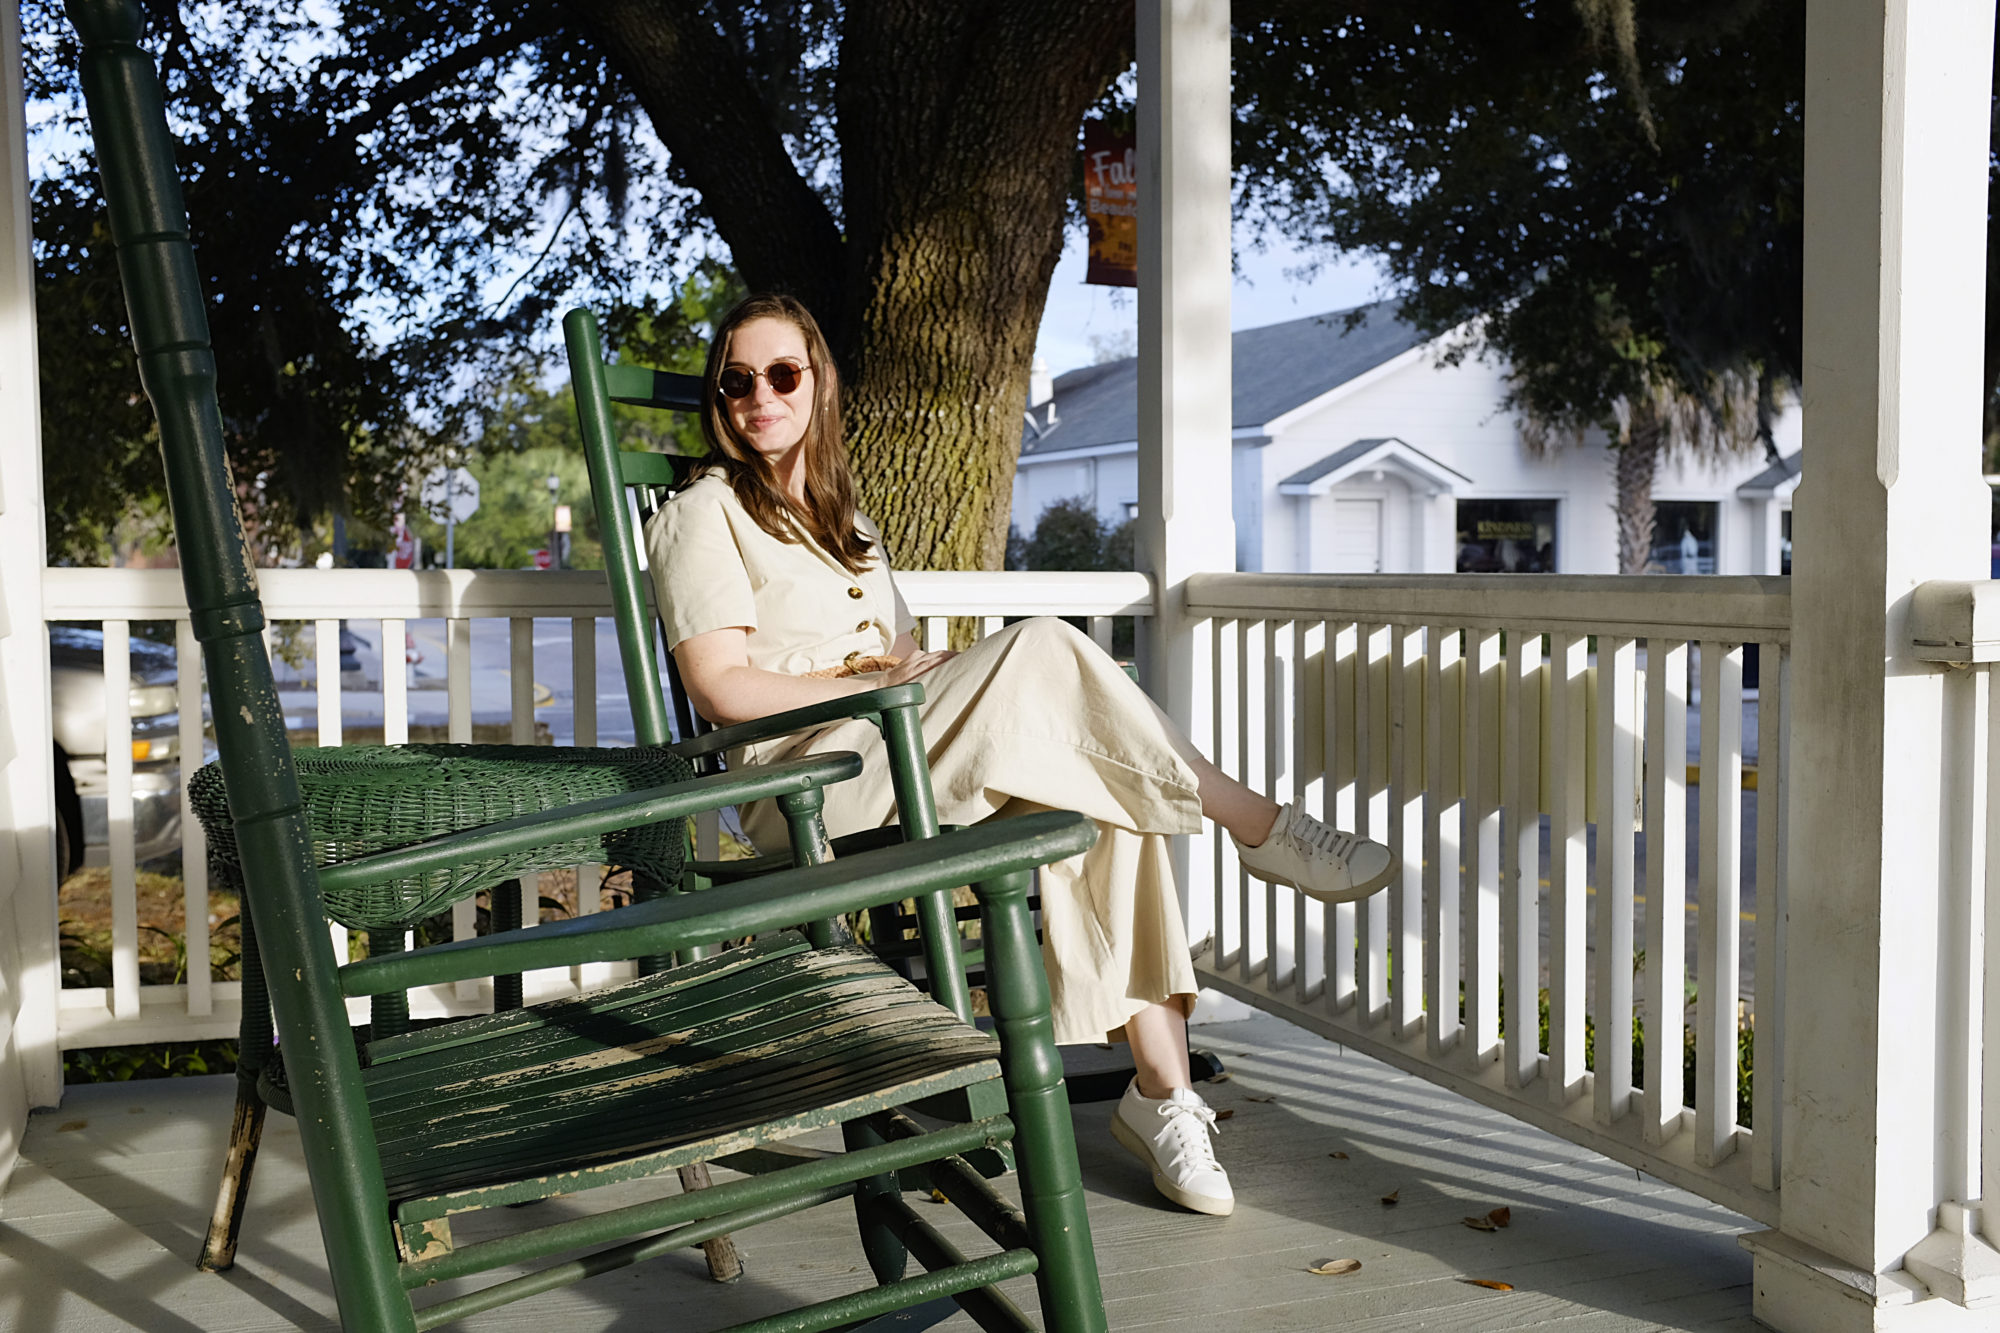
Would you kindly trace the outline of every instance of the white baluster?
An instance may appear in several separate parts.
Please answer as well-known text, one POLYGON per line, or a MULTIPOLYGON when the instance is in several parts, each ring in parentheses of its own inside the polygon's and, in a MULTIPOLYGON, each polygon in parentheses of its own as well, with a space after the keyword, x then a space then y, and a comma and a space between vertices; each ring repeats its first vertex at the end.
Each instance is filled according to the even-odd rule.
POLYGON ((1484 1064, 1498 1056, 1500 1017, 1498 1002, 1500 959, 1499 947, 1500 863, 1499 755, 1502 672, 1500 632, 1483 630, 1468 630, 1464 732, 1465 755, 1467 891, 1470 896, 1467 925, 1466 1008, 1468 1055, 1474 1064, 1484 1064))
POLYGON ((1683 640, 1648 639, 1645 829, 1647 870, 1644 1120, 1643 1131, 1648 1143, 1665 1144, 1681 1131, 1685 1104, 1682 1033, 1685 1020, 1687 698, 1688 648, 1683 640))
MULTIPOLYGON (((1326 711, 1327 627, 1323 620, 1297 622, 1297 669, 1294 675, 1293 783, 1292 798, 1300 808, 1325 820, 1327 789, 1326 711)), ((1327 907, 1318 901, 1298 895, 1294 908, 1295 940, 1294 951, 1298 967, 1297 1003, 1307 1006, 1322 996, 1326 986, 1327 907)))
POLYGON ((1508 643, 1502 758, 1504 861, 1501 902, 1501 971, 1505 984, 1503 1027, 1506 1083, 1523 1088, 1539 1074, 1540 799, 1542 635, 1516 628, 1508 643))
MULTIPOLYGON (((1240 781, 1254 788, 1263 786, 1266 776, 1266 686, 1269 651, 1270 622, 1261 620, 1239 622, 1242 662, 1240 781)), ((1247 880, 1244 925, 1244 973, 1247 980, 1261 973, 1269 984, 1272 959, 1269 949, 1273 899, 1280 890, 1261 879, 1247 880)))
POLYGON ((137 1018, 140 1012, 137 904, 133 794, 133 764, 130 703, 130 622, 105 620, 102 643, 105 712, 104 736, 107 785, 108 852, 112 900, 112 959, 113 1015, 119 1019, 137 1018))
MULTIPOLYGON (((1390 806, 1389 778, 1392 744, 1389 702, 1391 628, 1386 625, 1368 625, 1359 632, 1361 654, 1357 676, 1357 754, 1358 776, 1367 835, 1380 842, 1390 836, 1390 806)), ((1356 905, 1358 986, 1361 1016, 1376 1022, 1387 1016, 1391 894, 1381 891, 1356 905)))
POLYGON ((1637 722, 1635 641, 1628 637, 1599 634, 1595 728, 1597 829, 1594 1118, 1601 1124, 1612 1124, 1630 1110, 1632 1082, 1634 847, 1632 824, 1635 789, 1634 745, 1637 722))
POLYGON ((1696 1160, 1705 1166, 1720 1162, 1735 1150, 1737 1084, 1741 886, 1740 882, 1742 737, 1741 646, 1705 640, 1701 645, 1702 719, 1699 866, 1699 946, 1696 1042, 1697 1053, 1696 1160))
POLYGON ((381 622, 381 679, 383 694, 384 744, 405 744, 408 740, 408 703, 407 620, 385 617, 381 622))
MULTIPOLYGON (((1277 620, 1266 623, 1267 654, 1264 678, 1263 742, 1264 758, 1260 790, 1282 804, 1293 798, 1292 739, 1297 733, 1297 719, 1291 708, 1293 697, 1292 680, 1296 670, 1296 622, 1277 620)), ((1267 894, 1267 929, 1268 985, 1274 993, 1297 986, 1296 924, 1297 904, 1304 900, 1297 892, 1269 887, 1267 894)))
POLYGON ((1400 862, 1400 873, 1389 889, 1390 946, 1393 951, 1389 1015, 1398 1038, 1414 1036, 1423 1017, 1425 963, 1423 901, 1425 711, 1424 707, 1425 631, 1420 625, 1393 626, 1387 696, 1390 725, 1390 810, 1387 837, 1400 862))
POLYGON ((1459 631, 1433 624, 1428 630, 1429 650, 1426 666, 1424 865, 1425 928, 1427 969, 1424 975, 1427 1051, 1433 1059, 1442 1057, 1459 1043, 1461 1031, 1459 983, 1461 964, 1461 849, 1463 770, 1464 671, 1459 631))
POLYGON ((187 794, 188 781, 203 763, 203 663, 199 644, 189 620, 176 621, 176 649, 180 771, 184 929, 184 944, 187 958, 186 997, 189 1017, 205 1017, 213 1012, 211 965, 212 951, 209 917, 208 869, 205 835, 187 794))
MULTIPOLYGON (((1753 1183, 1766 1190, 1777 1189, 1782 1158, 1784 990, 1785 840, 1789 722, 1785 709, 1789 648, 1782 643, 1766 642, 1760 648, 1758 719, 1758 769, 1755 885, 1756 889, 1752 1112, 1751 1165, 1753 1183)), ((1975 862, 1972 889, 1979 892, 1986 869, 1975 862)), ((2000 751, 1991 750, 1992 722, 1989 718, 1988 763, 2000 762, 2000 751)), ((1992 787, 1989 768, 1987 802, 2000 797, 1992 787)), ((1988 838, 1993 827, 1988 804, 1988 838)), ((1979 688, 1986 689, 1990 680, 1980 680, 1979 688)))
MULTIPOLYGON (((1242 679, 1240 626, 1236 620, 1214 621, 1215 662, 1213 714, 1215 730, 1211 760, 1228 775, 1241 779, 1243 771, 1240 754, 1242 679)), ((1214 965, 1217 971, 1234 966, 1242 979, 1248 981, 1249 951, 1245 946, 1244 924, 1247 912, 1245 880, 1233 841, 1227 836, 1215 838, 1215 924, 1214 965)))
MULTIPOLYGON (((1328 630, 1334 661, 1326 684, 1330 692, 1327 708, 1330 731, 1328 742, 1328 779, 1332 786, 1333 824, 1343 830, 1356 830, 1366 810, 1359 794, 1357 695, 1360 654, 1360 630, 1356 624, 1344 624, 1328 630)), ((1351 903, 1332 907, 1331 954, 1328 962, 1326 1000, 1330 1010, 1337 1013, 1354 1003, 1357 993, 1356 956, 1356 907, 1351 903)))
POLYGON ((516 745, 531 745, 535 739, 533 642, 534 620, 529 617, 511 617, 509 623, 510 741, 516 745))
POLYGON ((1560 632, 1551 634, 1548 778, 1551 809, 1549 914, 1550 928, 1549 991, 1550 995, 1549 1090, 1552 1101, 1565 1106, 1585 1091, 1587 862, 1586 785, 1589 740, 1587 711, 1588 635, 1560 632))

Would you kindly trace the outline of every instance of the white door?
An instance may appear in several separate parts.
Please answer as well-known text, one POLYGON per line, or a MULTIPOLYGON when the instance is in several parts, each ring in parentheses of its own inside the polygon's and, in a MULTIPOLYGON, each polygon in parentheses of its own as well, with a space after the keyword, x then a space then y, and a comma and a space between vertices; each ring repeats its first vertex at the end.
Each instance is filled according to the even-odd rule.
POLYGON ((1380 573, 1382 566, 1382 501, 1378 499, 1336 499, 1332 506, 1332 527, 1326 547, 1327 558, 1326 573, 1380 573))

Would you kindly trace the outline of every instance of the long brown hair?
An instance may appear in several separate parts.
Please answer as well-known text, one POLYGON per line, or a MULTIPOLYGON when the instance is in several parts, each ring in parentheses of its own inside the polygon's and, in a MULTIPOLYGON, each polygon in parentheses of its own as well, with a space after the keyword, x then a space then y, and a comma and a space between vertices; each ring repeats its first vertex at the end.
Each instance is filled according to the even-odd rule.
POLYGON ((842 437, 838 374, 828 345, 810 311, 794 297, 782 294, 756 294, 743 299, 722 318, 711 341, 704 373, 703 431, 711 450, 711 463, 720 468, 746 512, 769 535, 788 544, 799 544, 802 529, 850 573, 858 573, 873 562, 873 543, 856 528, 856 490, 842 437), (777 483, 773 467, 762 455, 739 440, 730 424, 718 380, 729 361, 729 349, 734 331, 753 320, 769 318, 792 324, 804 336, 813 387, 812 411, 803 440, 806 477, 804 505, 794 502, 777 483))

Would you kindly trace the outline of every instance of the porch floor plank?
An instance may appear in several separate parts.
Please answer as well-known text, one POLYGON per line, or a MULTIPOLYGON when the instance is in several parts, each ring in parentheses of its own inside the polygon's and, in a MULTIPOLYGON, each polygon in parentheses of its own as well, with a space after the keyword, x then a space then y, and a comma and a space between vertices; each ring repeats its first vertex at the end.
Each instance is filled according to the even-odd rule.
MULTIPOLYGON (((1110 1138, 1104 1104, 1076 1112, 1079 1146, 1112 1327, 1161 1333, 1326 1329, 1395 1333, 1417 1330, 1561 1330, 1565 1333, 1751 1333, 1750 1260, 1735 1243, 1749 1220, 1267 1016, 1198 1028, 1196 1043, 1221 1055, 1232 1077, 1201 1090, 1228 1118, 1218 1143, 1240 1200, 1234 1218, 1209 1220, 1169 1209, 1153 1194, 1147 1173, 1110 1138), (1513 1213, 1507 1230, 1481 1234, 1460 1221, 1504 1205, 1513 1213), (1314 1277, 1306 1267, 1335 1256, 1360 1259, 1364 1267, 1348 1277, 1314 1277), (1464 1277, 1512 1282, 1511 1293, 1466 1285, 1464 1277)), ((220 1277, 194 1271, 235 1086, 225 1077, 70 1088, 62 1108, 32 1117, 20 1165, 0 1205, 0 1330, 72 1333, 255 1333, 335 1327, 295 1129, 288 1117, 270 1116, 238 1268, 220 1277)), ((472 1319, 456 1327, 486 1333, 655 1327, 663 1314, 693 1333, 858 1288, 868 1281, 846 1204, 835 1204, 746 1234, 747 1277, 729 1288, 707 1283, 698 1252, 688 1251, 472 1319)), ((925 1214, 966 1250, 991 1248, 953 1209, 925 1214)), ((459 1225, 462 1241, 500 1232, 514 1217, 459 1225)), ((637 1183, 598 1193, 625 1202, 664 1187, 637 1183)), ((583 1207, 567 1199, 535 1207, 537 1223, 583 1207)), ((1036 1299, 1030 1279, 1009 1286, 1032 1313, 1036 1299)), ((942 1328, 971 1329, 963 1315, 942 1328)))

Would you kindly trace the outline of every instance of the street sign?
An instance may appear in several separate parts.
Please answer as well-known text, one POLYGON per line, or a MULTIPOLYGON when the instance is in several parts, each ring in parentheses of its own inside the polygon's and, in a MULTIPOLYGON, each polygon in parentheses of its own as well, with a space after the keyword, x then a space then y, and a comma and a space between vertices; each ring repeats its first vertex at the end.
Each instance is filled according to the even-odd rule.
POLYGON ((480 502, 480 485, 465 467, 446 468, 441 466, 433 469, 425 478, 420 493, 420 501, 426 513, 439 523, 463 523, 477 512, 480 502))

